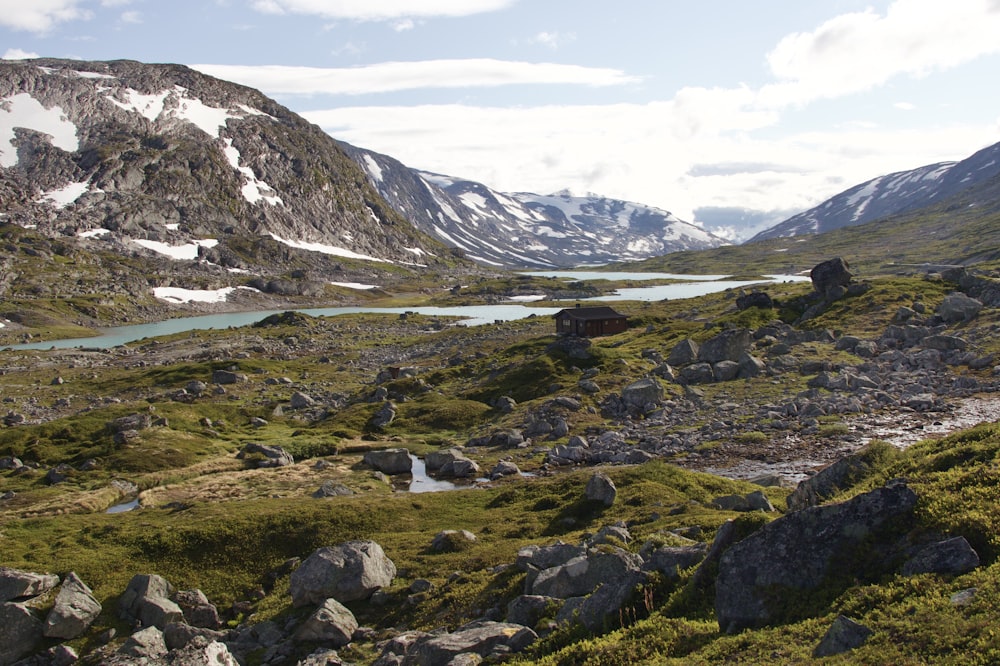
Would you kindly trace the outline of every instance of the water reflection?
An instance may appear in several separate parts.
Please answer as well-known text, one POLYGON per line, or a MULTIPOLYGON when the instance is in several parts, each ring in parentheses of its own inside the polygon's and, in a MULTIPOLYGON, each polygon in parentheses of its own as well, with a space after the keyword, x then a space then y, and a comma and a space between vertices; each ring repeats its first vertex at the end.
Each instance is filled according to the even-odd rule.
POLYGON ((457 489, 468 486, 463 486, 451 481, 435 479, 427 473, 424 460, 411 454, 410 457, 412 463, 411 470, 411 479, 407 482, 399 484, 398 490, 414 493, 437 492, 457 489))

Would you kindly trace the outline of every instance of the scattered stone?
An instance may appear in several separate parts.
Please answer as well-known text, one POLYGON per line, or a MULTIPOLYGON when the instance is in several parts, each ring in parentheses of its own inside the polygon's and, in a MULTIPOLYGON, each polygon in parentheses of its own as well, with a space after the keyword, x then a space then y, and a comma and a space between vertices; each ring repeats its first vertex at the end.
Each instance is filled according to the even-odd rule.
POLYGON ((699 349, 697 360, 704 363, 716 364, 722 361, 728 361, 739 362, 742 355, 749 352, 752 341, 752 333, 747 329, 729 329, 721 332, 703 343, 699 349))
POLYGON ((316 402, 311 396, 299 391, 295 391, 290 398, 290 407, 293 409, 301 409, 314 406, 316 402))
POLYGON ((488 621, 477 621, 466 625, 451 633, 437 635, 431 634, 418 639, 406 653, 406 663, 434 665, 444 665, 453 663, 453 659, 464 654, 475 654, 484 658, 496 652, 519 652, 535 641, 539 636, 530 628, 520 625, 488 621))
POLYGON ((215 370, 212 375, 211 382, 220 385, 230 385, 248 382, 249 378, 244 374, 226 370, 215 370))
POLYGON ((161 629, 171 622, 183 622, 184 617, 180 607, 170 599, 173 588, 165 578, 155 574, 137 574, 131 580, 119 600, 119 611, 121 618, 137 622, 146 627, 156 627, 161 629))
POLYGON ((694 362, 698 358, 699 352, 699 345, 694 341, 690 339, 684 339, 675 345, 666 359, 666 363, 671 366, 685 366, 694 362))
POLYGON ((391 401, 386 401, 370 420, 371 426, 376 429, 381 429, 390 425, 394 420, 397 414, 395 406, 391 401))
POLYGON ((354 491, 342 483, 331 480, 327 480, 311 495, 315 498, 326 498, 338 496, 344 496, 353 495, 354 491))
POLYGON ((931 544, 923 548, 904 564, 902 571, 903 575, 909 576, 927 573, 958 575, 970 572, 980 565, 980 557, 963 536, 953 538, 931 544))
POLYGON ((149 626, 132 634, 118 650, 119 654, 135 658, 155 659, 165 656, 168 652, 162 631, 154 626, 149 626))
POLYGON ((21 658, 35 650, 43 638, 43 623, 30 608, 21 603, 0 603, 0 625, 3 637, 0 641, 0 664, 8 665, 13 664, 21 658))
POLYGON ((379 471, 389 475, 407 474, 412 472, 412 460, 408 450, 403 448, 388 449, 368 451, 364 456, 363 462, 379 471))
POLYGON ((953 606, 962 607, 970 605, 975 599, 978 593, 978 589, 974 587, 961 590, 951 595, 950 602, 953 606))
POLYGON ((272 468, 293 465, 294 461, 292 455, 279 446, 270 446, 254 442, 246 443, 237 455, 237 459, 244 460, 253 461, 256 467, 261 468, 272 468))
POLYGON ((842 257, 836 257, 816 265, 810 272, 810 277, 815 291, 828 300, 835 300, 844 294, 853 277, 849 269, 848 263, 842 257))
POLYGON ((612 506, 616 498, 617 492, 616 486, 607 474, 600 472, 593 474, 587 484, 585 491, 586 500, 599 502, 608 507, 612 506))
POLYGON ((512 461, 498 461, 494 467, 490 471, 489 476, 492 481, 506 476, 518 476, 521 472, 520 468, 512 461))
POLYGON ((181 609, 188 624, 194 627, 210 629, 216 629, 222 624, 216 606, 212 604, 201 590, 197 589, 178 591, 173 599, 181 609))
POLYGON ((476 542, 477 538, 473 533, 463 529, 464 530, 444 530, 435 535, 430 546, 431 550, 435 552, 453 552, 462 550, 470 544, 476 542))
POLYGON ((818 658, 841 654, 862 646, 870 637, 873 633, 871 629, 852 620, 839 614, 821 641, 813 651, 812 656, 818 658))
POLYGON ((752 307, 757 307, 763 309, 771 309, 775 306, 772 299, 766 292, 750 292, 752 293, 743 294, 737 297, 736 302, 738 310, 743 311, 752 307))
POLYGON ((963 293, 959 292, 954 292, 946 295, 936 312, 937 316, 942 320, 948 323, 959 323, 969 321, 975 318, 979 313, 983 306, 982 302, 963 293))

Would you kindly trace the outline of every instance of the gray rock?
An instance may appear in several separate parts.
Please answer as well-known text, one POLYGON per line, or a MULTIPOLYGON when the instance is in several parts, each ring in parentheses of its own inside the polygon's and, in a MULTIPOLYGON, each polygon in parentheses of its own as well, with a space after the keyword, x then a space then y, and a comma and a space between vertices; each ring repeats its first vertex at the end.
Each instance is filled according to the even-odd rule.
POLYGON ((229 385, 248 382, 249 378, 244 374, 226 370, 214 370, 211 379, 212 383, 220 385, 229 385))
POLYGON ((216 629, 222 624, 216 606, 212 604, 201 590, 197 589, 178 591, 173 599, 183 611, 186 622, 194 627, 210 629, 216 629))
POLYGON ((477 463, 466 457, 462 457, 445 464, 439 471, 439 475, 443 477, 462 478, 473 478, 479 475, 480 469, 477 463))
POLYGON ((662 546, 647 554, 643 559, 642 571, 656 571, 665 575, 668 579, 675 580, 679 579, 681 571, 691 568, 701 562, 706 556, 709 546, 703 542, 689 546, 662 546))
POLYGON ((290 407, 293 409, 300 409, 314 406, 316 403, 314 399, 308 395, 299 391, 295 391, 290 398, 290 407))
POLYGON ((577 384, 578 388, 582 391, 589 394, 595 394, 600 392, 600 388, 598 384, 591 379, 580 379, 577 384))
POLYGON ((694 341, 690 339, 684 339, 675 345, 666 359, 667 364, 671 366, 685 366, 693 362, 698 358, 699 350, 699 345, 694 341))
MULTIPOLYGON (((488 445, 504 448, 516 448, 525 441, 524 433, 517 429, 510 429, 493 433, 490 437, 488 445)), ((544 432, 538 432, 535 434, 545 434, 551 431, 551 425, 543 421, 536 422, 540 427, 543 423, 545 427, 544 432)))
POLYGON ((939 334, 937 335, 930 335, 923 339, 922 343, 927 348, 942 351, 951 351, 955 350, 964 351, 968 346, 967 340, 958 336, 939 334))
POLYGON ((515 463, 511 461, 498 461, 494 467, 490 471, 489 476, 491 480, 499 479, 505 476, 514 476, 518 475, 522 472, 515 463))
POLYGON ((609 551, 593 551, 570 560, 564 564, 541 571, 532 583, 530 594, 555 597, 563 599, 590 594, 602 583, 616 584, 624 580, 630 573, 640 571, 642 562, 639 556, 619 548, 614 548, 609 551))
POLYGON ((750 510, 745 496, 733 494, 734 495, 719 496, 712 499, 711 504, 720 510, 745 512, 750 510))
POLYGON ((682 380, 690 384, 703 384, 715 382, 715 374, 713 366, 709 363, 700 362, 689 365, 681 369, 680 375, 682 380))
POLYGON ((810 272, 810 276, 814 290, 828 300, 834 300, 845 293, 845 289, 850 283, 853 277, 845 260, 839 256, 816 265, 810 272))
POLYGON ((0 602, 24 598, 35 597, 55 588, 59 584, 60 580, 58 576, 53 574, 42 574, 13 569, 5 567, 0 567, 0 602))
POLYGON ((632 537, 625 523, 623 522, 613 525, 605 525, 600 528, 597 533, 586 540, 586 546, 591 547, 604 543, 608 543, 612 540, 628 545, 632 540, 632 537))
POLYGON ((336 546, 320 548, 313 553, 290 575, 290 593, 295 607, 322 603, 330 597, 345 602, 366 599, 378 589, 389 586, 396 574, 396 566, 385 554, 380 545, 373 541, 351 541, 336 546))
POLYGON ((762 374, 766 371, 766 366, 763 361, 749 353, 745 353, 740 356, 738 363, 738 370, 737 377, 742 379, 756 377, 762 374))
POLYGON ((331 480, 326 480, 311 496, 315 498, 326 498, 338 496, 344 496, 353 495, 355 492, 345 485, 341 483, 331 480))
POLYGON ((70 572, 65 578, 53 606, 45 621, 44 635, 51 638, 70 639, 76 638, 85 632, 101 612, 102 606, 95 598, 90 588, 82 582, 74 572, 70 572))
MULTIPOLYGON (((726 550, 719 560, 715 604, 720 630, 730 633, 744 629, 766 625, 781 615, 780 602, 795 604, 795 598, 821 586, 847 571, 858 572, 889 568, 889 562, 869 561, 868 550, 879 552, 879 540, 897 523, 911 514, 917 503, 916 495, 905 484, 895 484, 860 495, 844 503, 809 508, 786 515, 766 525, 726 550), (858 549, 864 541, 870 548, 858 549)), ((888 549, 888 544, 882 543, 882 549, 888 549)))
POLYGON ((435 535, 430 546, 431 550, 435 552, 451 552, 460 550, 466 545, 476 542, 477 538, 473 533, 463 529, 464 530, 443 530, 435 535))
POLYGON ((397 414, 395 406, 392 402, 386 401, 370 420, 371 426, 377 429, 385 428, 393 422, 397 414))
POLYGON ((587 484, 585 491, 586 500, 599 502, 608 507, 612 506, 616 498, 617 492, 616 486, 610 478, 604 472, 597 472, 592 475, 587 484))
POLYGON ((754 307, 765 309, 772 309, 774 305, 772 298, 766 292, 750 292, 752 293, 743 294, 737 297, 736 301, 737 309, 741 311, 754 307))
POLYGON ((622 400, 627 407, 643 410, 649 404, 657 405, 662 401, 664 393, 661 385, 657 380, 649 378, 645 378, 630 384, 621 390, 621 394, 622 400))
POLYGON ((272 468, 293 465, 295 460, 292 455, 286 451, 280 446, 271 446, 253 442, 246 443, 236 457, 242 460, 255 460, 256 467, 261 468, 272 468))
POLYGON ((125 591, 119 599, 119 613, 122 619, 138 622, 145 627, 154 626, 161 629, 171 622, 184 622, 183 613, 178 605, 169 599, 173 589, 167 580, 155 574, 137 574, 130 581, 125 591))
POLYGON ((422 666, 448 666, 457 655, 472 653, 486 658, 500 647, 506 652, 519 652, 537 639, 537 634, 529 628, 521 625, 488 621, 477 621, 464 626, 452 633, 437 635, 428 635, 416 641, 407 652, 406 663, 422 666))
POLYGON ((163 631, 163 636, 165 644, 168 650, 175 650, 183 648, 199 637, 207 639, 211 641, 224 639, 227 633, 207 628, 190 626, 192 625, 179 622, 173 622, 166 625, 163 631))
POLYGON ((763 491, 753 491, 745 496, 749 510, 754 511, 774 512, 775 509, 763 491))
POLYGON ((506 622, 536 628, 539 622, 546 617, 550 617, 554 619, 556 614, 563 604, 565 600, 539 595, 520 595, 509 602, 507 606, 506 622))
POLYGON ((794 491, 788 496, 786 500, 789 511, 796 511, 819 504, 838 493, 842 489, 847 487, 860 478, 870 469, 870 464, 862 451, 845 457, 826 467, 816 474, 800 482, 794 491))
POLYGON ((22 604, 8 602, 0 604, 0 625, 3 638, 0 642, 0 665, 7 666, 14 663, 37 648, 43 636, 43 623, 32 610, 22 604))
POLYGON ((520 548, 514 565, 521 571, 542 570, 558 566, 584 554, 586 550, 581 546, 557 542, 548 546, 531 545, 520 548))
POLYGON ((752 333, 747 329, 730 329, 717 334, 702 344, 698 352, 698 361, 714 364, 724 361, 733 361, 738 363, 742 355, 748 352, 752 343, 752 333))
POLYGON ((713 377, 716 382, 722 382, 735 380, 739 374, 740 366, 736 361, 723 360, 712 365, 713 373, 713 377))
POLYGON ((132 634, 116 652, 127 657, 154 659, 165 656, 168 652, 162 631, 154 626, 149 626, 132 634))
POLYGON ((389 475, 406 474, 412 472, 412 460, 408 450, 403 448, 388 449, 368 451, 364 456, 363 462, 379 471, 389 475))
POLYGON ((937 316, 947 323, 957 323, 969 321, 977 316, 983 307, 983 303, 960 292, 953 292, 945 297, 936 311, 937 316))
POLYGON ((335 599, 331 598, 325 600, 320 606, 301 626, 296 633, 296 639, 306 641, 314 641, 332 645, 336 647, 342 647, 350 643, 353 634, 359 625, 353 613, 335 599))
POLYGON ((447 464, 460 459, 467 459, 464 453, 455 448, 450 448, 428 453, 425 457, 425 468, 429 471, 438 471, 447 464))
POLYGON ((518 403, 510 396, 502 396, 496 399, 493 406, 499 411, 504 414, 508 414, 512 412, 518 403))
POLYGON ((870 637, 873 633, 871 629, 839 614, 821 641, 813 651, 812 656, 816 658, 820 658, 844 653, 862 646, 870 637))
POLYGON ((903 575, 909 576, 926 573, 932 573, 958 575, 967 573, 980 566, 980 559, 977 553, 963 536, 953 538, 931 544, 918 551, 913 557, 904 564, 902 571, 903 575))
POLYGON ((195 637, 183 647, 170 652, 169 659, 170 666, 240 666, 240 662, 236 658, 225 643, 208 637, 195 637))
POLYGON ((620 613, 623 606, 630 597, 636 587, 646 581, 645 575, 639 571, 630 571, 620 580, 603 582, 590 594, 581 599, 567 600, 556 617, 557 623, 579 623, 592 632, 604 631, 609 627, 610 621, 620 622, 620 613))

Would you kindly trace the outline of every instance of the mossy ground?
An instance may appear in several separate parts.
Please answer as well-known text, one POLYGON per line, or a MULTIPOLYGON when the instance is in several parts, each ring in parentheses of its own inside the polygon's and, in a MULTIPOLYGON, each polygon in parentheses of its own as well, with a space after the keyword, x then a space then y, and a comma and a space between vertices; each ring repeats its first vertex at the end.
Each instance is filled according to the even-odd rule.
MULTIPOLYGON (((582 408, 568 415, 575 432, 609 425, 599 411, 602 396, 650 373, 656 365, 643 351, 664 354, 686 336, 703 342, 727 325, 756 326, 797 315, 785 306, 806 293, 809 286, 791 283, 766 288, 780 303, 774 311, 736 311, 734 292, 676 301, 614 304, 633 322, 627 332, 594 340, 587 359, 573 359, 553 344, 552 320, 536 318, 489 327, 461 328, 433 318, 365 315, 279 320, 257 327, 192 333, 141 341, 109 351, 4 351, 0 395, 10 410, 25 412, 41 422, 0 429, 0 455, 14 455, 41 467, 33 474, 0 473, 0 490, 17 496, 0 504, 0 565, 78 575, 93 588, 106 609, 93 633, 115 624, 114 602, 134 573, 158 572, 180 588, 199 587, 224 610, 236 602, 250 602, 254 621, 292 614, 286 578, 261 591, 267 573, 317 547, 356 538, 377 540, 400 569, 389 605, 351 604, 361 622, 374 626, 453 627, 503 605, 523 588, 523 574, 505 568, 524 544, 577 541, 608 523, 628 521, 637 547, 647 540, 668 541, 672 529, 698 527, 706 541, 732 513, 711 508, 712 497, 754 490, 750 484, 684 470, 663 461, 606 469, 620 490, 615 506, 604 510, 582 499, 590 469, 511 479, 466 491, 420 494, 396 493, 360 462, 367 449, 404 446, 419 455, 506 427, 516 427, 560 392, 578 395, 582 408), (381 384, 397 408, 397 419, 385 429, 373 430, 375 375, 390 366, 412 366, 417 374, 381 384), (249 469, 235 454, 249 441, 285 447, 297 464, 276 470, 249 469), (234 369, 249 380, 179 401, 175 393, 194 379, 208 383, 218 369, 234 369), (111 516, 102 511, 123 498, 109 484, 119 478, 137 484, 144 509, 111 516), (478 541, 453 553, 434 553, 429 546, 436 532, 467 528, 478 541), (120 416, 147 412, 158 424, 119 442, 107 425, 120 416), (76 466, 96 459, 96 470, 69 472, 67 481, 53 487, 42 480, 45 469, 64 463, 76 466), (357 494, 318 500, 311 495, 326 479, 343 483, 357 494), (578 394, 575 384, 585 369, 596 371, 601 395, 578 394), (297 389, 318 399, 316 408, 290 409, 289 396, 297 389), (428 578, 435 588, 413 598, 406 588, 416 578, 428 578), (496 409, 494 399, 507 394, 519 403, 510 414, 496 409)), ((920 444, 897 456, 882 456, 842 497, 906 476, 920 497, 919 524, 923 531, 965 536, 983 556, 983 567, 963 577, 894 577, 837 591, 829 608, 788 624, 732 636, 719 635, 709 590, 692 588, 688 571, 679 583, 656 582, 601 636, 559 629, 516 660, 541 664, 708 663, 803 663, 837 613, 846 614, 876 630, 869 644, 836 663, 992 663, 1000 649, 990 630, 997 616, 1000 429, 985 425, 939 441, 920 444), (950 594, 973 586, 981 591, 967 607, 950 604, 950 594)), ((920 301, 931 311, 952 287, 936 279, 874 279, 872 289, 803 324, 871 338, 891 322, 898 307, 920 301)), ((761 404, 803 391, 806 376, 790 374, 703 386, 706 406, 721 400, 761 404)), ((484 469, 509 456, 526 472, 540 472, 543 454, 535 449, 480 449, 467 451, 484 469)), ((984 352, 1000 352, 991 313, 963 328, 984 352)), ((854 361, 828 343, 808 343, 795 350, 803 359, 854 361)), ((749 431, 712 449, 719 454, 766 445, 764 432, 749 431)), ((699 428, 719 415, 707 410, 682 427, 699 428)), ((843 435, 842 423, 826 419, 823 436, 843 435)), ((787 489, 767 489, 772 503, 782 509, 787 489)), ((371 647, 359 646, 352 654, 361 664, 372 657, 371 647)), ((664 382, 667 395, 679 395, 681 388, 664 382)))

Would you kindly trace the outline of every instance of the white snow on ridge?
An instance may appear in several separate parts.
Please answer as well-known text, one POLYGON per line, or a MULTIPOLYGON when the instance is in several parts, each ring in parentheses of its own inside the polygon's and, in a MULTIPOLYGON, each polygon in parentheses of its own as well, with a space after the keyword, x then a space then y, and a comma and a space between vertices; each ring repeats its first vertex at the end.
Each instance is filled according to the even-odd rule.
POLYGON ((227 287, 214 290, 195 290, 173 287, 157 287, 152 289, 155 298, 174 303, 199 302, 206 303, 214 303, 225 302, 230 294, 239 289, 246 289, 258 291, 249 287, 227 287))
POLYGON ((248 180, 241 188, 241 193, 246 200, 253 204, 262 201, 272 205, 282 205, 283 201, 279 196, 272 194, 265 194, 265 192, 274 192, 273 188, 263 181, 259 180, 251 168, 247 167, 241 167, 239 163, 241 156, 239 151, 233 145, 233 140, 227 137, 224 141, 226 147, 222 150, 230 164, 248 180))
POLYGON ((391 263, 384 259, 377 258, 357 253, 340 247, 319 243, 303 241, 297 241, 284 239, 272 233, 269 235, 275 240, 288 246, 335 256, 379 262, 384 263, 391 263))
POLYGON ((142 239, 133 239, 134 243, 158 253, 166 255, 174 259, 183 260, 193 260, 197 258, 198 247, 213 247, 218 244, 218 240, 214 239, 207 239, 199 240, 184 245, 174 246, 158 241, 142 239))
POLYGON ((80 238, 93 238, 102 236, 111 233, 110 229, 102 228, 93 229, 79 232, 76 235, 80 238))
POLYGON ((363 157, 366 166, 369 173, 374 180, 379 183, 383 182, 383 173, 381 168, 375 160, 369 154, 365 154, 363 157))
POLYGON ((19 93, 0 100, 0 166, 5 167, 15 166, 18 161, 17 151, 13 144, 15 137, 14 129, 20 127, 51 135, 52 145, 68 152, 76 151, 79 146, 76 125, 67 119, 64 111, 58 106, 47 109, 28 93, 19 93))
POLYGON ((89 189, 89 183, 85 181, 69 183, 61 188, 42 193, 39 202, 45 201, 50 203, 55 207, 61 209, 65 208, 74 202, 89 189))
POLYGON ((378 285, 372 285, 353 282, 330 282, 331 285, 347 288, 358 290, 369 290, 378 288, 378 285))
POLYGON ((113 95, 107 95, 106 98, 121 109, 138 113, 151 121, 156 121, 163 111, 165 100, 171 94, 170 90, 155 94, 144 94, 130 88, 117 92, 127 98, 124 102, 120 101, 113 95))

